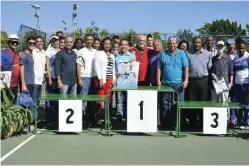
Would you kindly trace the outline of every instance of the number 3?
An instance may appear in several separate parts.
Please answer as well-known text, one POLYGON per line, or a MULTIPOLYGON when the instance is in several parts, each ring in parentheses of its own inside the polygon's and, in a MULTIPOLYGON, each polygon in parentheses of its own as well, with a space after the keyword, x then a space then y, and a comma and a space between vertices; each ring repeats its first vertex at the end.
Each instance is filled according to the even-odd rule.
POLYGON ((66 123, 69 124, 73 124, 74 121, 72 121, 69 119, 73 116, 74 112, 73 109, 67 109, 66 112, 70 112, 69 116, 66 118, 66 123))
POLYGON ((214 120, 213 120, 215 123, 215 125, 211 124, 212 129, 213 128, 217 128, 218 126, 218 120, 219 116, 218 113, 212 113, 211 116, 215 116, 214 120))

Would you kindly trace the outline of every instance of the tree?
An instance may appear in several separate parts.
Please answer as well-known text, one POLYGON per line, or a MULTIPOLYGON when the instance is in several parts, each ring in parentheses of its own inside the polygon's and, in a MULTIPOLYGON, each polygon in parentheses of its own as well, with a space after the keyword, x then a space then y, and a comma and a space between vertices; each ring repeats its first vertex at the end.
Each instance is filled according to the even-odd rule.
POLYGON ((246 25, 247 34, 249 35, 249 23, 247 24, 246 25))
POLYGON ((33 36, 37 36, 37 31, 28 31, 26 32, 25 32, 21 40, 21 46, 20 44, 21 49, 25 49, 27 46, 26 41, 28 37, 33 36))
POLYGON ((110 37, 110 34, 107 29, 102 29, 100 32, 100 36, 101 40, 105 38, 106 37, 110 37))
POLYGON ((201 36, 208 36, 210 35, 215 37, 216 39, 216 41, 221 40, 225 41, 229 38, 233 38, 243 36, 247 35, 246 34, 246 30, 241 27, 241 24, 238 24, 237 21, 233 21, 221 19, 222 20, 216 20, 211 23, 204 23, 204 26, 203 26, 195 31, 199 32, 201 36))
POLYGON ((192 39, 193 41, 194 33, 189 29, 181 29, 177 31, 176 35, 179 42, 183 40, 187 41, 187 42, 191 43, 192 39))
POLYGON ((93 20, 91 23, 91 26, 86 28, 85 31, 87 34, 92 34, 97 33, 97 35, 100 29, 97 25, 96 27, 96 24, 93 20))
POLYGON ((154 39, 158 39, 161 40, 161 37, 159 32, 153 32, 153 34, 152 34, 154 38, 154 39))
POLYGON ((3 31, 1 31, 1 48, 7 48, 7 44, 8 36, 7 32, 3 31))
POLYGON ((76 38, 82 38, 83 40, 84 36, 83 32, 81 28, 77 29, 71 34, 76 38))

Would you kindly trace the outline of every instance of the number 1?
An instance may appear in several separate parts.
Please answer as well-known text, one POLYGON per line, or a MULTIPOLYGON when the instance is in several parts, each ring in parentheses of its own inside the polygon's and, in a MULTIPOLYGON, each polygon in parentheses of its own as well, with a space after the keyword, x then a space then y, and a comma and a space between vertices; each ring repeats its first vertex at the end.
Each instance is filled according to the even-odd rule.
POLYGON ((140 101, 139 105, 140 107, 140 120, 143 120, 143 107, 144 101, 140 101))

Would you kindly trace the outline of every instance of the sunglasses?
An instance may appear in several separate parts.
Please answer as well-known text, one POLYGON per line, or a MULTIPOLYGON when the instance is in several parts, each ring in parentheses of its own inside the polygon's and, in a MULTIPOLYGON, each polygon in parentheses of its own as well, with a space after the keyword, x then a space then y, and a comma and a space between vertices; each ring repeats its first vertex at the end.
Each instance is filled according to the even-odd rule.
POLYGON ((17 41, 9 41, 10 44, 14 45, 16 45, 14 44, 19 45, 19 42, 17 41))
POLYGON ((33 42, 28 42, 29 45, 35 45, 37 43, 33 42))

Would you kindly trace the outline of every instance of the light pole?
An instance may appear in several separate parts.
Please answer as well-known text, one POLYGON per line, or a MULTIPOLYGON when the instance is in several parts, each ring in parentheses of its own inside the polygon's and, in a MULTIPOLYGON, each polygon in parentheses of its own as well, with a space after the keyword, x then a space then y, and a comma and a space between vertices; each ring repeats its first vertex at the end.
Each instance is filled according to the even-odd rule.
POLYGON ((65 34, 67 31, 67 22, 63 20, 62 19, 63 25, 62 27, 64 28, 65 34))
POLYGON ((79 7, 79 5, 78 4, 74 4, 73 7, 72 19, 73 29, 73 33, 75 38, 75 27, 77 27, 76 19, 77 15, 77 10, 79 7))
MULTIPOLYGON (((39 21, 40 17, 40 6, 36 4, 31 4, 32 8, 35 9, 35 13, 33 15, 36 19, 36 27, 38 30, 39 32, 40 30, 40 19, 39 21)), ((38 35, 38 32, 37 33, 38 35)))

